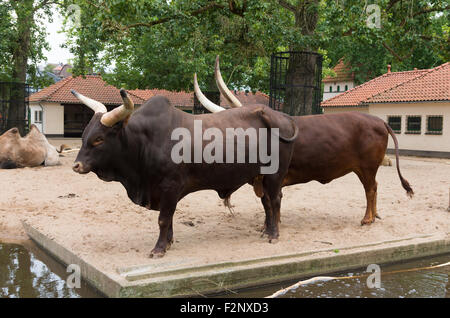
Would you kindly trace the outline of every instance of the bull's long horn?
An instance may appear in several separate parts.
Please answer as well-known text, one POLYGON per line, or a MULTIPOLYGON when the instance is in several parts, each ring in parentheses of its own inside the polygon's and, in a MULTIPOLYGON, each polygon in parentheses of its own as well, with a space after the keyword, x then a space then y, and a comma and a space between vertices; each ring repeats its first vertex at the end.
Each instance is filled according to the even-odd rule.
POLYGON ((128 96, 128 95, 123 88, 119 91, 123 100, 124 104, 111 110, 111 111, 105 113, 101 118, 101 123, 107 127, 111 127, 118 122, 123 120, 130 116, 134 109, 134 104, 132 100, 128 96))
POLYGON ((225 109, 218 105, 217 105, 206 98, 206 96, 201 92, 197 81, 197 76, 195 72, 194 77, 194 91, 200 103, 208 110, 213 113, 219 112, 225 110, 225 109))
POLYGON ((242 105, 240 102, 234 95, 227 87, 221 75, 219 64, 219 56, 216 57, 215 68, 215 75, 216 83, 218 87, 220 92, 225 98, 228 102, 230 106, 234 108, 238 107, 242 107, 242 105))
POLYGON ((96 113, 106 113, 107 111, 106 106, 103 104, 99 102, 89 98, 79 93, 74 90, 71 90, 71 93, 84 104, 90 108, 96 113))

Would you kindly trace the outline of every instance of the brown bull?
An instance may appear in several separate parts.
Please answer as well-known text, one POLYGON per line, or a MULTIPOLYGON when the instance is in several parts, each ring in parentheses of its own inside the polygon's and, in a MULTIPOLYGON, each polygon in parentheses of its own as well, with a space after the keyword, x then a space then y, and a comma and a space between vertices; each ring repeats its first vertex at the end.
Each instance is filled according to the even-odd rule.
POLYGON ((58 152, 55 147, 50 144, 46 138, 35 125, 31 125, 29 133, 25 137, 21 137, 18 129, 14 128, 10 129, 0 136, 0 169, 6 169, 26 167, 33 167, 43 165, 48 166, 59 165, 59 157, 58 152))
MULTIPOLYGON (((402 177, 399 166, 398 149, 398 141, 393 131, 384 121, 377 117, 357 112, 348 112, 344 113, 307 116, 292 116, 299 130, 298 135, 294 143, 294 150, 287 174, 283 182, 283 186, 309 182, 314 180, 324 184, 352 172, 356 174, 362 183, 366 193, 367 205, 365 215, 361 221, 361 225, 373 223, 378 216, 376 207, 377 191, 376 173, 385 155, 389 134, 393 138, 395 146, 396 162, 398 174, 403 188, 407 191, 407 195, 411 197, 414 193, 408 181, 402 177)), ((242 106, 228 89, 221 76, 219 66, 219 59, 217 56, 215 68, 216 82, 220 91, 232 108, 237 108, 242 106)), ((269 215, 266 213, 266 226, 275 224, 277 230, 280 219, 280 214, 269 215)), ((212 112, 222 111, 221 106, 201 103, 212 112)), ((268 202, 263 195, 261 199, 267 211, 268 202)), ((280 199, 282 195, 280 191, 280 199)))

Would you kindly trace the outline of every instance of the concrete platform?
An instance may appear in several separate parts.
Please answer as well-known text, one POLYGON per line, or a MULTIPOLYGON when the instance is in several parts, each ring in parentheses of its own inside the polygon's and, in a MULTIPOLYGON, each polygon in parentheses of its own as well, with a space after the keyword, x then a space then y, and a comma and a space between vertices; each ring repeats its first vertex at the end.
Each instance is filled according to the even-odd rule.
POLYGON ((161 262, 156 263, 149 259, 148 264, 123 268, 119 267, 116 274, 107 274, 93 264, 86 262, 82 256, 77 255, 67 247, 47 236, 28 223, 23 222, 24 228, 29 237, 43 249, 64 264, 76 264, 80 265, 82 278, 108 297, 162 297, 197 296, 288 280, 365 267, 370 264, 375 264, 379 265, 446 253, 450 253, 450 233, 409 237, 396 240, 373 243, 342 248, 323 249, 305 253, 300 253, 263 258, 241 260, 204 265, 191 265, 185 260, 161 262))

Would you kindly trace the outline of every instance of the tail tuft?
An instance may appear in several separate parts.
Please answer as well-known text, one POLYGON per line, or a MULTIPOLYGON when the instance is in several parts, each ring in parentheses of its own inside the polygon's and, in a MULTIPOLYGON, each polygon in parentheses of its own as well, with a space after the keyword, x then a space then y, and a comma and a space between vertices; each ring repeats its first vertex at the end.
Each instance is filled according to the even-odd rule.
POLYGON ((414 194, 414 192, 410 185, 408 181, 402 177, 401 178, 401 183, 403 187, 406 191, 407 192, 407 196, 410 198, 412 198, 414 194))
POLYGON ((224 206, 228 208, 231 214, 234 216, 234 212, 233 207, 230 200, 230 196, 228 196, 224 199, 223 200, 224 206))

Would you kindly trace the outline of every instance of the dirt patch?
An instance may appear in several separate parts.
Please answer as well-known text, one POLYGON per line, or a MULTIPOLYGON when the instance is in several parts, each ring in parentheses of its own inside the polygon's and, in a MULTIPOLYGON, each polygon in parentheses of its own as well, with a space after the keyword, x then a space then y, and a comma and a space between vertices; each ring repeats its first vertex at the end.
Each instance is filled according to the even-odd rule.
POLYGON ((103 182, 93 174, 79 175, 70 170, 77 152, 71 152, 61 158, 62 166, 0 170, 0 239, 23 239, 25 234, 20 221, 25 220, 82 257, 107 272, 115 272, 116 268, 144 264, 162 264, 197 259, 203 264, 310 251, 327 248, 339 248, 427 234, 446 233, 450 231, 450 214, 447 210, 449 201, 450 173, 450 160, 425 160, 400 158, 402 174, 412 184, 415 194, 414 199, 408 199, 400 183, 395 166, 395 159, 392 167, 380 167, 377 177, 378 185, 378 210, 382 219, 369 226, 360 226, 365 211, 365 196, 363 188, 355 174, 350 174, 325 185, 314 182, 284 188, 281 215, 280 238, 277 244, 269 244, 266 238, 261 238, 260 229, 265 221, 262 205, 250 186, 244 186, 232 196, 233 215, 213 191, 203 191, 191 194, 179 202, 174 218, 174 244, 163 259, 154 260, 147 258, 158 237, 158 213, 135 205, 129 199, 123 186, 116 182, 103 182))

